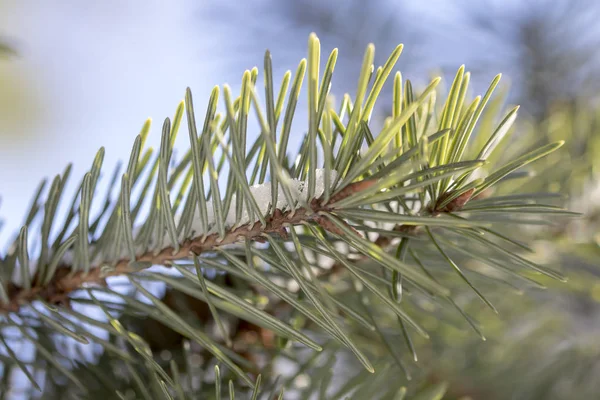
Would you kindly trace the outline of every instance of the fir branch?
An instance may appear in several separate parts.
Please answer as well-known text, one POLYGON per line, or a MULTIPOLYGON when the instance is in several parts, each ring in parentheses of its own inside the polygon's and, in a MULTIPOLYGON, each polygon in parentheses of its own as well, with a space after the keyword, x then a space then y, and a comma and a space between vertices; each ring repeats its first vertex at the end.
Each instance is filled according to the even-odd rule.
MULTIPOLYGON (((124 258, 120 260, 113 266, 104 264, 91 267, 88 271, 79 271, 73 274, 73 266, 67 264, 59 265, 51 280, 43 286, 21 287, 11 284, 8 291, 8 303, 0 304, 0 312, 16 312, 23 306, 35 300, 41 299, 51 304, 61 304, 68 303, 68 297, 72 292, 94 284, 104 286, 108 277, 128 274, 141 271, 154 265, 168 265, 175 261, 215 250, 219 247, 243 242, 247 240, 264 242, 264 235, 274 233, 285 237, 287 225, 300 225, 307 222, 314 222, 329 231, 338 232, 321 212, 329 213, 334 212, 335 208, 322 203, 317 199, 313 199, 310 203, 310 209, 298 208, 293 212, 289 210, 283 211, 278 208, 266 220, 264 225, 259 222, 247 224, 226 231, 224 237, 220 238, 218 233, 197 236, 180 244, 177 249, 171 246, 164 248, 158 252, 150 251, 140 255, 133 259, 124 258)), ((333 203, 373 184, 370 180, 354 183, 330 199, 329 203, 333 203)), ((32 279, 37 282, 37 276, 32 279)))
MULTIPOLYGON (((370 122, 377 98, 403 50, 398 45, 383 66, 375 69, 373 45, 366 49, 355 98, 346 95, 339 111, 333 110, 329 90, 338 50, 331 52, 322 78, 319 73, 320 43, 315 35, 310 35, 308 59, 300 62, 293 79, 287 72, 276 100, 270 53, 265 53, 265 113, 257 93, 258 68, 244 72, 239 96, 235 97, 228 85, 223 86, 224 113, 218 113, 219 87, 212 90, 202 129, 197 129, 192 96, 189 88, 173 119, 166 118, 162 126, 160 148, 156 155, 144 146, 151 125, 148 120, 135 140, 125 173, 115 170, 99 215, 91 215, 105 152, 101 148, 74 195, 62 227, 58 223, 56 213, 71 167, 53 180, 46 202, 40 205, 45 183, 40 185, 21 231, 3 262, 0 278, 0 315, 48 360, 57 350, 49 335, 57 334, 104 345, 108 359, 123 362, 134 382, 150 381, 151 385, 134 390, 144 397, 179 395, 183 392, 178 365, 170 365, 171 376, 159 365, 145 340, 122 325, 118 315, 144 315, 191 340, 229 369, 217 372, 217 392, 221 390, 219 374, 231 374, 252 386, 245 369, 260 369, 235 351, 236 337, 229 339, 218 309, 279 335, 260 349, 270 357, 283 356, 288 339, 318 350, 345 348, 353 352, 368 372, 379 374, 356 390, 358 394, 376 390, 377 382, 388 375, 378 370, 386 364, 371 362, 364 348, 389 343, 384 330, 388 316, 400 330, 413 358, 417 356, 409 328, 428 339, 429 333, 417 319, 420 300, 447 305, 483 337, 477 325, 454 299, 466 283, 488 304, 477 280, 512 285, 508 278, 537 283, 525 273, 529 270, 561 280, 563 275, 520 255, 528 248, 511 235, 503 235, 490 224, 529 223, 528 219, 514 220, 515 213, 547 223, 550 217, 573 215, 562 208, 537 202, 547 197, 540 194, 495 196, 499 186, 511 179, 527 177, 518 170, 556 151, 564 142, 555 140, 499 163, 493 159, 502 147, 516 117, 517 107, 510 111, 496 129, 475 133, 478 121, 500 78, 496 76, 483 98, 466 101, 471 74, 461 66, 442 105, 436 105, 437 77, 417 94, 408 80, 402 91, 402 76, 395 73, 392 114, 377 133, 370 122), (222 336, 213 338, 204 331, 195 314, 184 308, 178 313, 141 284, 154 279, 207 304, 222 336), (288 155, 292 123, 305 74, 308 82, 309 116, 298 152, 288 155), (202 275, 209 267, 235 278, 250 298, 220 288, 202 275), (190 148, 181 159, 175 160, 173 148, 184 114, 187 118, 190 148), (116 343, 104 340, 68 322, 63 313, 102 328, 116 343), (69 307, 72 302, 94 305, 108 318, 108 323, 89 318, 69 307), (485 261, 494 272, 469 269, 455 255, 459 250, 472 250, 471 259, 485 261), (33 258, 27 238, 37 238, 34 223, 42 210, 44 214, 39 233, 41 247, 39 257, 33 258), (117 293, 106 279, 127 274, 132 294, 117 293), (144 271, 153 265, 176 266, 177 279, 144 271), (327 334, 323 346, 300 331, 315 327, 327 334), (25 316, 38 300, 51 312, 34 308, 36 319, 25 318, 26 328, 12 318, 25 316), (249 116, 255 113, 260 134, 253 143, 249 143, 249 116), (122 303, 102 302, 92 291, 117 296, 122 303), (381 303, 381 321, 372 315, 371 301, 381 303), (448 277, 448 263, 460 278, 458 283, 448 277), (265 311, 259 303, 261 295, 272 309, 265 311), (132 364, 133 355, 142 361, 142 370, 132 364), (282 286, 280 282, 296 284, 298 292, 282 286), (133 294, 142 294, 153 306, 138 300, 133 294), (86 289, 87 301, 73 294, 86 289), (333 278, 348 285, 329 285, 333 278), (52 239, 50 233, 52 227, 60 232, 52 239), (378 335, 375 343, 362 340, 378 335), (348 303, 348 299, 359 301, 359 307, 348 303), (388 250, 398 244, 395 255, 388 250), (194 264, 181 263, 194 257, 194 264), (218 178, 227 177, 225 186, 218 178)), ((53 368, 84 390, 79 378, 56 361, 53 368)), ((17 368, 27 368, 17 354, 9 352, 17 368)), ((404 396, 395 384, 388 394, 404 396)), ((327 377, 331 367, 328 360, 321 370, 327 377)), ((402 360, 393 361, 404 370, 402 360)))

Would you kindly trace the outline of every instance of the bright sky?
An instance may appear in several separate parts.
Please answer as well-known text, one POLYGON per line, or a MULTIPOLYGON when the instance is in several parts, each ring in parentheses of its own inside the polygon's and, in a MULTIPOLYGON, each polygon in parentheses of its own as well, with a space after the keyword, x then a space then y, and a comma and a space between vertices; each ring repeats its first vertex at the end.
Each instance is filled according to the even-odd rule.
POLYGON ((183 1, 171 2, 169 7, 158 1, 132 1, 127 3, 118 1, 88 2, 40 2, 19 0, 0 2, 0 33, 11 37, 19 49, 20 57, 8 61, 0 60, 0 76, 23 80, 29 83, 19 87, 19 93, 5 102, 19 102, 11 108, 1 107, 0 114, 0 172, 2 203, 0 214, 6 223, 0 238, 4 243, 8 232, 17 229, 34 190, 42 177, 60 173, 68 162, 74 162, 74 177, 78 180, 89 167, 99 146, 106 146, 105 175, 120 160, 126 160, 135 137, 146 118, 153 117, 155 123, 151 142, 158 143, 163 119, 173 114, 188 85, 194 90, 197 109, 202 110, 213 84, 238 80, 242 72, 220 66, 213 54, 216 45, 208 33, 197 25, 203 21, 183 1))

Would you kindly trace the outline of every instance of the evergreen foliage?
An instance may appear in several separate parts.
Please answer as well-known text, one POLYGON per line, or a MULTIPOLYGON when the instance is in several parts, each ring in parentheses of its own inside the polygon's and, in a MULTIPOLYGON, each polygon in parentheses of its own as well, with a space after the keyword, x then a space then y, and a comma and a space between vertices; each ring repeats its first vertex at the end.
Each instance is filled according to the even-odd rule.
MULTIPOLYGON (((314 398, 441 399, 447 386, 444 382, 422 382, 423 369, 413 363, 420 358, 420 348, 447 326, 472 329, 474 335, 486 339, 480 322, 497 312, 496 303, 518 291, 546 286, 548 279, 566 281, 563 272, 532 259, 530 241, 536 228, 576 215, 555 200, 560 197, 529 172, 539 164, 539 175, 553 168, 549 161, 564 142, 551 134, 543 141, 513 132, 518 106, 500 115, 500 100, 493 96, 501 76, 496 76, 485 93, 472 99, 469 87, 470 73, 461 67, 444 95, 436 78, 419 91, 394 68, 403 48, 398 45, 383 66, 373 67, 374 46, 367 47, 354 96, 347 95, 335 106, 329 92, 338 50, 331 51, 323 70, 319 40, 310 35, 307 56, 277 87, 274 83, 270 55, 267 51, 260 83, 258 69, 244 72, 240 93, 235 96, 227 85, 214 88, 202 121, 194 109, 190 89, 172 117, 164 120, 158 152, 144 145, 152 127, 149 119, 134 141, 126 168, 111 173, 108 193, 99 193, 97 183, 106 175, 101 148, 71 198, 64 190, 72 168, 40 184, 24 224, 1 263, 0 280, 2 391, 6 394, 18 379, 27 378, 26 395, 41 398, 201 399, 208 398, 314 398), (371 120, 379 94, 392 73, 393 111, 380 127, 371 120), (172 152, 176 138, 186 124, 190 149, 178 160, 172 152), (304 81, 308 100, 307 123, 295 112, 304 81), (304 133, 298 151, 289 150, 293 121, 304 133), (164 296, 157 296, 150 288, 160 283, 168 287, 164 296), (57 218, 60 203, 69 205, 66 218, 57 218)), ((436 363, 435 355, 427 353, 427 363, 436 363)))

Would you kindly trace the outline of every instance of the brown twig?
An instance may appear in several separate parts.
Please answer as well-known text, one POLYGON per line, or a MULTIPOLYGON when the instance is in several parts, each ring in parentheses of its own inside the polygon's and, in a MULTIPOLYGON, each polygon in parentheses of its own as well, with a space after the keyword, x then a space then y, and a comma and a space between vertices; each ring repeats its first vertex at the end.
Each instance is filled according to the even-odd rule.
MULTIPOLYGON (((327 213, 335 211, 335 203, 351 195, 372 186, 375 182, 370 180, 366 180, 351 184, 333 196, 326 204, 320 199, 313 199, 310 203, 310 209, 300 208, 293 212, 276 209, 266 220, 265 227, 258 222, 239 227, 226 233, 225 237, 220 240, 217 232, 206 237, 200 236, 187 240, 180 245, 180 249, 175 254, 173 247, 168 247, 156 254, 151 250, 137 257, 135 262, 146 262, 152 265, 167 265, 172 261, 186 258, 193 254, 197 255, 214 249, 220 246, 236 243, 242 239, 255 240, 261 240, 264 233, 275 233, 285 238, 287 234, 285 226, 311 222, 319 224, 323 229, 336 234, 342 234, 323 212, 327 213)), ((116 263, 112 269, 107 271, 100 265, 92 267, 87 273, 83 271, 72 272, 72 267, 68 265, 60 265, 49 284, 42 286, 34 286, 28 290, 12 283, 8 285, 8 291, 9 303, 0 304, 0 313, 15 312, 19 310, 22 305, 30 303, 39 298, 51 304, 68 304, 69 294, 87 285, 104 285, 107 277, 129 274, 140 270, 139 266, 132 266, 129 259, 122 259, 116 263)), ((473 191, 468 191, 451 202, 441 210, 434 209, 434 215, 445 212, 459 211, 470 199, 473 191)), ((387 247, 392 239, 382 234, 375 243, 381 247, 387 247)), ((395 231, 411 233, 416 230, 417 226, 409 226, 399 225, 394 228, 395 231)), ((331 271, 337 270, 335 264, 331 271)), ((39 281, 34 277, 33 282, 39 281)))
MULTIPOLYGON (((28 289, 20 288, 13 284, 9 289, 9 303, 0 305, 0 312, 18 311, 21 305, 31 302, 37 298, 41 298, 53 305, 64 302, 70 293, 86 285, 95 284, 103 284, 107 277, 128 274, 139 270, 139 268, 131 267, 129 259, 122 259, 109 271, 103 271, 101 266, 95 266, 87 273, 80 271, 72 273, 70 265, 63 265, 59 267, 49 284, 28 289)), ((298 209, 292 216, 290 212, 284 212, 267 219, 266 227, 262 227, 260 222, 239 227, 234 230, 227 232, 224 238, 220 241, 217 233, 210 235, 204 239, 200 236, 185 241, 180 247, 179 252, 173 253, 173 247, 167 247, 157 254, 149 251, 137 257, 135 262, 148 262, 154 265, 165 265, 172 261, 186 258, 193 254, 199 254, 213 249, 217 247, 234 243, 242 239, 255 239, 266 233, 280 232, 284 224, 298 224, 312 219, 317 214, 309 213, 304 209, 298 209)))
MULTIPOLYGON (((265 233, 276 233, 283 237, 287 234, 285 225, 296 225, 306 222, 315 222, 321 224, 324 229, 331 230, 327 218, 317 213, 324 211, 328 212, 333 211, 332 200, 338 201, 374 183, 363 181, 351 184, 331 199, 327 204, 322 204, 322 199, 313 199, 310 203, 310 209, 300 208, 293 212, 276 209, 266 220, 265 227, 258 222, 239 227, 226 233, 220 241, 217 232, 206 237, 200 236, 187 240, 180 245, 180 249, 175 254, 173 247, 168 247, 156 254, 151 250, 135 258, 135 262, 147 262, 153 265, 167 265, 173 261, 186 258, 193 254, 197 255, 221 246, 235 243, 243 239, 260 240, 265 233)), ((132 266, 129 259, 122 259, 110 270, 103 269, 101 265, 94 266, 86 273, 82 271, 72 272, 72 265, 60 265, 50 282, 43 286, 34 286, 29 289, 22 288, 12 283, 8 286, 9 303, 0 304, 0 313, 17 312, 22 305, 30 303, 36 299, 41 299, 51 304, 63 304, 68 303, 70 293, 88 285, 104 285, 107 277, 122 275, 140 271, 140 267, 132 266)), ((33 282, 39 281, 34 277, 33 282)))

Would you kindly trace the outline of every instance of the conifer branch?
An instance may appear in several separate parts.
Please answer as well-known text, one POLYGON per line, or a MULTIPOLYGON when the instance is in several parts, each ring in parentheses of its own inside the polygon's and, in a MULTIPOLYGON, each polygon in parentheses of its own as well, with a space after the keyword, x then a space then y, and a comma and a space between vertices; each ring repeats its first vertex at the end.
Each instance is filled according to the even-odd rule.
MULTIPOLYGON (((366 180, 354 183, 335 195, 325 204, 322 199, 314 199, 309 202, 310 208, 299 208, 292 212, 288 210, 275 209, 272 215, 267 218, 264 226, 258 222, 237 227, 226 232, 222 239, 217 232, 207 236, 203 235, 186 240, 176 248, 170 246, 158 251, 150 251, 136 257, 135 260, 121 259, 114 266, 102 265, 92 266, 89 271, 79 271, 72 274, 73 266, 65 264, 59 266, 50 282, 43 286, 37 286, 25 288, 11 284, 8 291, 9 303, 0 304, 0 312, 17 312, 23 306, 36 300, 40 300, 53 305, 68 304, 69 295, 74 291, 96 285, 106 286, 106 278, 138 272, 155 265, 169 266, 171 262, 188 258, 192 256, 215 250, 219 247, 247 241, 264 241, 264 234, 277 234, 283 237, 287 237, 286 229, 288 225, 299 225, 309 222, 313 222, 319 225, 324 229, 336 233, 340 233, 321 213, 335 212, 335 208, 329 205, 358 192, 363 188, 371 186, 374 182, 366 180)), ((38 277, 34 276, 33 280, 37 281, 38 277)))
MULTIPOLYGON (((499 163, 492 158, 510 133, 518 108, 512 108, 494 131, 477 131, 478 121, 500 78, 494 78, 485 96, 466 101, 470 76, 463 66, 458 71, 443 104, 436 104, 437 77, 419 92, 397 72, 394 78, 393 113, 374 135, 370 121, 377 99, 403 48, 398 45, 385 64, 375 70, 373 45, 366 49, 355 98, 346 95, 339 110, 335 110, 328 94, 338 50, 330 54, 322 78, 319 73, 320 43, 315 35, 310 35, 308 59, 300 61, 295 76, 285 74, 278 97, 273 86, 270 52, 265 55, 265 107, 261 106, 257 89, 258 68, 244 72, 239 96, 235 97, 228 85, 223 86, 224 113, 217 113, 220 88, 213 88, 202 127, 198 129, 190 89, 171 119, 167 118, 162 126, 159 152, 144 147, 151 126, 148 120, 135 140, 125 173, 114 172, 100 213, 92 214, 105 151, 100 149, 73 198, 65 220, 59 226, 56 214, 71 168, 54 178, 45 203, 40 205, 45 185, 40 185, 21 231, 5 258, 0 276, 0 315, 9 327, 19 327, 22 341, 31 342, 46 360, 57 353, 51 333, 102 344, 107 358, 126 364, 131 379, 141 382, 140 372, 151 381, 155 391, 182 393, 177 365, 171 365, 172 379, 157 362, 145 339, 122 324, 120 317, 141 314, 193 341, 228 370, 222 372, 253 385, 244 371, 258 369, 230 347, 224 322, 217 321, 223 338, 207 333, 194 312, 184 309, 179 313, 144 287, 144 281, 161 281, 173 289, 209 305, 213 318, 218 310, 272 332, 282 344, 257 350, 282 357, 286 342, 293 341, 318 351, 341 346, 354 353, 369 375, 381 367, 370 360, 358 338, 378 333, 377 342, 391 348, 382 327, 392 319, 392 328, 400 330, 414 360, 418 357, 410 335, 414 332, 427 339, 430 335, 415 315, 411 302, 427 301, 453 310, 483 338, 478 326, 453 298, 468 288, 495 311, 481 288, 481 281, 512 285, 511 279, 538 285, 530 271, 563 281, 563 275, 520 254, 528 248, 511 235, 501 234, 495 227, 574 215, 560 207, 539 202, 546 198, 533 193, 517 197, 495 195, 502 183, 527 176, 518 170, 562 147, 563 141, 551 142, 499 163), (308 122, 297 153, 288 154, 294 115, 305 73, 308 81, 308 122), (173 147, 185 114, 189 133, 189 149, 180 160, 174 160, 173 147), (128 276, 128 287, 150 303, 116 292, 107 277, 128 276), (239 291, 213 282, 201 275, 209 270, 235 277, 239 291), (109 343, 64 317, 73 316, 101 328, 111 339, 109 343), (71 306, 75 303, 91 306, 108 319, 108 323, 80 314, 71 306), (493 271, 472 270, 462 264, 466 247, 470 256, 489 265, 493 271), (33 307, 38 320, 24 319, 36 335, 14 321, 33 307), (147 271, 153 265, 174 266, 175 278, 147 271), (308 337, 303 330, 315 328, 327 335, 322 344, 308 337), (249 141, 249 116, 254 113, 258 123, 256 140, 249 141), (123 303, 103 302, 94 291, 116 295, 123 303), (371 315, 371 298, 381 304, 381 322, 371 315), (39 237, 39 257, 31 253, 28 238, 39 237), (39 236, 33 223, 44 213, 39 236), (332 276, 349 284, 330 287, 332 276), (134 351, 144 368, 130 364, 134 351), (38 301, 46 307, 48 316, 34 307, 38 301), (73 296, 82 289, 90 298, 73 296), (411 298, 404 301, 403 291, 412 292, 411 298), (280 283, 296 284, 298 292, 280 283)), ((85 391, 78 378, 56 361, 53 368, 85 391)), ((15 366, 24 367, 21 358, 10 350, 15 366)), ((394 363, 408 375, 402 361, 394 355, 394 363)))

